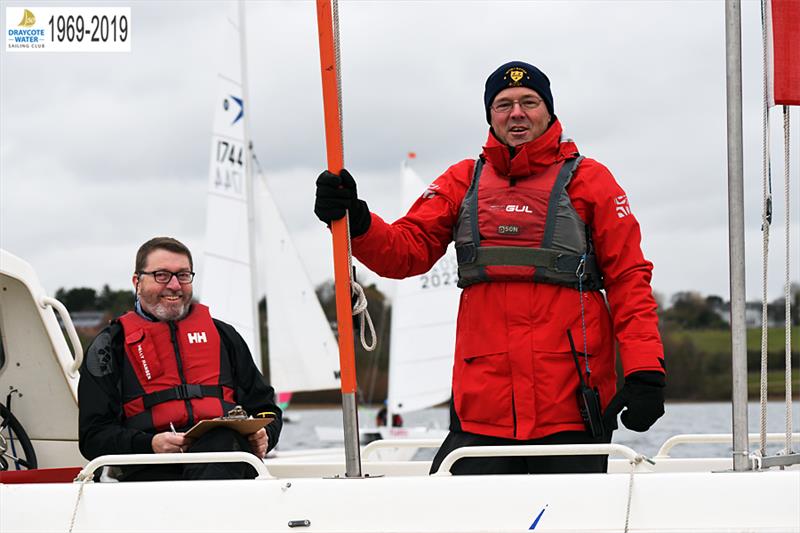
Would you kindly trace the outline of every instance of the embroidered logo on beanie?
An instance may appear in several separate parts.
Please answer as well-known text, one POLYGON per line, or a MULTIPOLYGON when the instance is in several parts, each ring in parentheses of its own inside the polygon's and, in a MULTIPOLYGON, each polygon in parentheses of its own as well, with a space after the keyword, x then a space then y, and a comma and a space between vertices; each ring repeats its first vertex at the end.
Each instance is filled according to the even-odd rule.
POLYGON ((504 79, 510 78, 511 82, 507 85, 510 87, 521 86, 521 80, 526 76, 528 80, 530 77, 526 71, 522 68, 518 67, 514 67, 507 70, 504 79))

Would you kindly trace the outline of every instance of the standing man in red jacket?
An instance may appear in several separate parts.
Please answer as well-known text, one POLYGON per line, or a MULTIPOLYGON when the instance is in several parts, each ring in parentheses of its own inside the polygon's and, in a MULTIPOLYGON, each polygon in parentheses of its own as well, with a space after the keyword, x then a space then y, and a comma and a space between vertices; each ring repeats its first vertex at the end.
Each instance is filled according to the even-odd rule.
MULTIPOLYGON (((490 132, 479 159, 460 161, 435 180, 404 217, 389 225, 358 199, 355 180, 345 169, 338 175, 323 171, 317 181, 315 213, 325 223, 341 218, 349 210, 353 254, 378 275, 398 279, 426 272, 444 253, 450 241, 455 240, 461 293, 455 344, 450 431, 433 462, 433 472, 450 451, 465 446, 524 444, 580 444, 609 442, 620 410, 623 425, 635 431, 645 431, 664 413, 664 353, 657 326, 656 305, 650 285, 652 264, 643 257, 639 224, 633 215, 625 193, 605 166, 579 154, 576 143, 562 135, 562 126, 555 114, 549 78, 532 64, 516 61, 499 66, 485 82, 484 105, 490 132), (625 377, 624 387, 616 392, 615 354, 619 350, 625 377)), ((607 455, 461 459, 451 470, 457 474, 601 472, 607 469, 607 455)))

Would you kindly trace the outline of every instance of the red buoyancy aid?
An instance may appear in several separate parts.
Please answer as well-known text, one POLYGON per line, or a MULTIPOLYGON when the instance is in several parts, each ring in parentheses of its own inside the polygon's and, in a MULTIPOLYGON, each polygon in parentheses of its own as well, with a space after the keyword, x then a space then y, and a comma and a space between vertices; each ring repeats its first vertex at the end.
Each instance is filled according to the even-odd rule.
POLYGON ((593 249, 590 230, 573 207, 566 189, 578 165, 583 158, 578 156, 552 164, 539 174, 518 180, 498 175, 492 166, 479 159, 476 163, 472 181, 462 203, 454 232, 454 237, 459 269, 459 286, 463 288, 475 283, 491 281, 525 281, 551 283, 587 290, 598 290, 604 287, 593 249))
POLYGON ((177 428, 185 428, 200 420, 221 416, 234 406, 234 394, 232 374, 229 359, 223 353, 220 335, 206 306, 194 303, 188 315, 180 321, 158 322, 149 321, 134 312, 129 312, 118 319, 123 328, 127 364, 123 364, 122 395, 126 426, 144 430, 163 431, 170 428, 170 422, 177 428))

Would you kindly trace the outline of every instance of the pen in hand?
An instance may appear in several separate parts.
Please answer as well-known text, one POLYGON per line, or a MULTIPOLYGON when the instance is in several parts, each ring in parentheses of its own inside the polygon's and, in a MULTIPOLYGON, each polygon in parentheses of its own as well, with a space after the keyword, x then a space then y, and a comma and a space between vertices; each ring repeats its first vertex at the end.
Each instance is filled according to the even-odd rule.
MULTIPOLYGON (((171 430, 174 435, 177 435, 177 432, 175 428, 173 423, 170 420, 169 425, 169 426, 171 430)), ((184 454, 184 450, 181 448, 183 447, 179 447, 180 452, 184 454)))

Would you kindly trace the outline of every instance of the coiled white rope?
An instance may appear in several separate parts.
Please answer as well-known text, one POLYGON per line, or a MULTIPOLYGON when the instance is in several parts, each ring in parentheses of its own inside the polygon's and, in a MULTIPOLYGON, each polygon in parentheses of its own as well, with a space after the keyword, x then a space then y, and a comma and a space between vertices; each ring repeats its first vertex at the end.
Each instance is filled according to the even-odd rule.
POLYGON ((353 316, 359 315, 360 325, 360 337, 361 343, 364 349, 369 352, 374 351, 377 345, 377 339, 372 320, 367 310, 367 299, 363 288, 353 279, 351 283, 353 295, 357 297, 353 307, 353 316), (367 344, 365 336, 365 322, 369 329, 372 340, 371 344, 367 344))

